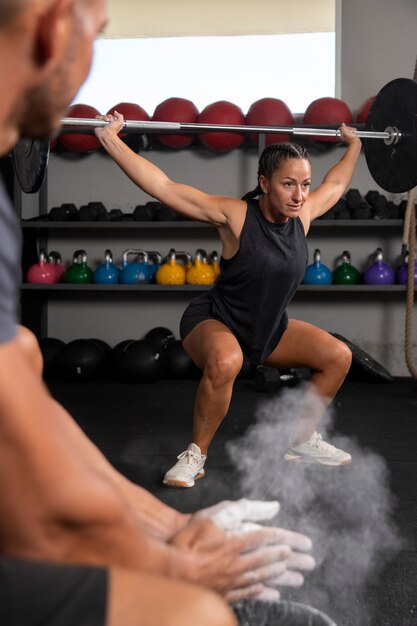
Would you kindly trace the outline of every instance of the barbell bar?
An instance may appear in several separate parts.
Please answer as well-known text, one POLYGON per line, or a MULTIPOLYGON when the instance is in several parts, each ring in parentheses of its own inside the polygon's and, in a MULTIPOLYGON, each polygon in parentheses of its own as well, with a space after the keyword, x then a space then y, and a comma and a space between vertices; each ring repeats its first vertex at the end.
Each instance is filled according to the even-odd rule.
MULTIPOLYGON (((339 128, 326 128, 279 126, 210 124, 192 123, 151 121, 125 120, 122 128, 132 132, 149 133, 190 133, 213 132, 224 132, 278 134, 291 134, 301 136, 318 136, 341 137, 341 132, 339 128)), ((361 138, 372 139, 382 139, 390 145, 397 143, 401 138, 401 133, 397 128, 388 127, 383 131, 375 131, 357 130, 356 135, 361 138)), ((62 126, 74 126, 78 128, 93 128, 106 126, 109 122, 92 118, 62 118, 62 126)), ((60 130, 65 131, 65 127, 60 130)))
MULTIPOLYGON (((377 95, 368 115, 365 130, 357 130, 355 134, 363 140, 366 161, 371 175, 379 186, 385 190, 394 193, 402 193, 417 186, 417 82, 406 78, 399 78, 393 80, 383 87, 377 95), (373 141, 378 138, 384 141, 373 141)), ((310 127, 229 125, 125 120, 124 127, 127 131, 144 133, 151 132, 164 133, 229 132, 269 134, 291 134, 297 136, 341 137, 340 129, 332 128, 314 128, 310 127)), ((44 140, 33 140, 33 146, 28 144, 31 140, 21 139, 12 150, 13 162, 16 174, 23 190, 28 193, 36 192, 42 183, 48 162, 49 144, 44 140)), ((87 118, 63 118, 61 132, 80 132, 107 125, 107 121, 87 118)))

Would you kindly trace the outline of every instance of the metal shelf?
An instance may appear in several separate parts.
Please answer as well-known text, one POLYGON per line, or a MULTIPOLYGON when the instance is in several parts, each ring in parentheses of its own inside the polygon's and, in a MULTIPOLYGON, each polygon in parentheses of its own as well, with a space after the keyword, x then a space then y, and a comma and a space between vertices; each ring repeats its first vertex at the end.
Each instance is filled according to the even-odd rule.
MULTIPOLYGON (((211 287, 211 285, 168 285, 142 284, 114 284, 110 285, 98 284, 68 284, 64 283, 52 284, 41 284, 23 283, 20 290, 29 291, 41 291, 56 292, 67 291, 96 292, 127 291, 160 293, 161 292, 192 292, 205 291, 211 287)), ((369 294, 392 293, 406 293, 406 286, 398 284, 392 285, 367 285, 363 284, 353 285, 305 285, 303 284, 298 287, 297 293, 301 292, 306 293, 344 293, 349 294, 356 293, 369 294)))
MULTIPOLYGON (((54 222, 36 218, 32 220, 21 220, 21 227, 24 229, 40 229, 55 230, 76 229, 80 230, 87 229, 109 229, 113 230, 124 229, 173 229, 214 228, 213 225, 203 222, 188 220, 158 221, 142 221, 126 220, 110 222, 82 222, 76 221, 54 222)), ((388 228, 393 227, 397 228, 402 227, 403 223, 402 219, 384 220, 333 220, 319 219, 311 222, 311 228, 388 228)))

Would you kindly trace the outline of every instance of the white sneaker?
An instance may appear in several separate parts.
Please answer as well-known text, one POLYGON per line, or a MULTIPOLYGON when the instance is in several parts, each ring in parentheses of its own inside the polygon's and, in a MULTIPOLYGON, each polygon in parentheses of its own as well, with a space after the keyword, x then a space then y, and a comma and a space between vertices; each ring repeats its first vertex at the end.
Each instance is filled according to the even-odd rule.
POLYGON ((297 446, 293 446, 288 449, 284 456, 285 460, 292 461, 310 462, 333 466, 340 466, 349 464, 352 459, 350 454, 324 441, 319 433, 314 432, 309 440, 297 446))
POLYGON ((164 475, 163 484, 171 486, 182 487, 190 487, 194 486, 196 480, 203 477, 205 475, 204 466, 207 456, 202 454, 200 448, 196 444, 192 443, 188 446, 187 450, 178 455, 178 462, 164 475))

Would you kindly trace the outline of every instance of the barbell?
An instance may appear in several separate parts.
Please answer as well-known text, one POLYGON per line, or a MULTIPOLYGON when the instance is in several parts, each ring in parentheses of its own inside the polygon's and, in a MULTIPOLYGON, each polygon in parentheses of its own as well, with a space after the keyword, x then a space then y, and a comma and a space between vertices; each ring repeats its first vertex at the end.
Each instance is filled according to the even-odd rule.
MULTIPOLYGON (((377 184, 385 190, 394 193, 405 192, 417 186, 417 82, 406 78, 399 78, 391 81, 379 91, 370 110, 364 130, 357 129, 355 134, 363 140, 366 161, 371 175, 377 184)), ((216 132, 265 133, 288 134, 296 136, 341 137, 340 129, 327 127, 317 128, 310 127, 231 125, 125 120, 124 127, 128 132, 145 133, 187 133, 216 132)), ((38 191, 43 181, 48 162, 49 152, 49 142, 45 140, 34 140, 21 138, 12 151, 13 164, 17 178, 24 192, 31 193, 38 191)), ((108 122, 101 120, 85 118, 63 118, 61 132, 71 132, 76 127, 77 132, 90 132, 92 128, 105 126, 108 122)))

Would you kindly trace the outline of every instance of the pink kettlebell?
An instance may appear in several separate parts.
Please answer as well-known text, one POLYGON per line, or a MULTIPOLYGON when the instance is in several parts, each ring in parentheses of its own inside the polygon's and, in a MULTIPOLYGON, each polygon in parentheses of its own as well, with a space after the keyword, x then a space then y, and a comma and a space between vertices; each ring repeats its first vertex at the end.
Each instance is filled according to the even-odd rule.
POLYGON ((28 283, 35 283, 52 284, 57 282, 57 276, 55 268, 52 264, 48 262, 45 251, 44 250, 40 250, 38 262, 32 265, 29 269, 27 273, 26 279, 28 283))
POLYGON ((63 276, 65 273, 65 267, 62 262, 61 254, 56 251, 51 251, 48 255, 48 262, 54 267, 56 275, 56 282, 63 282, 63 276))

